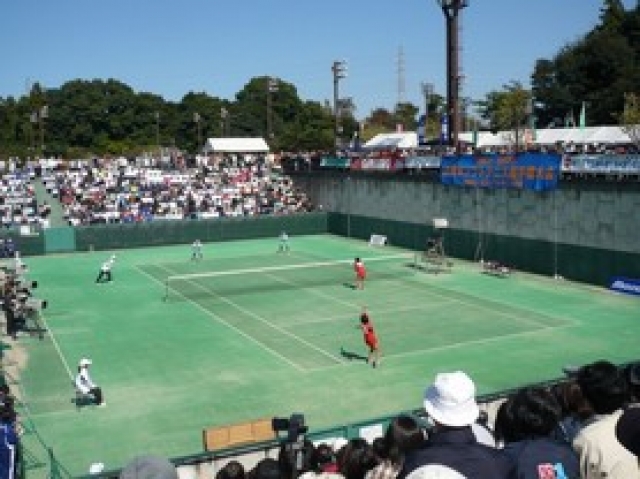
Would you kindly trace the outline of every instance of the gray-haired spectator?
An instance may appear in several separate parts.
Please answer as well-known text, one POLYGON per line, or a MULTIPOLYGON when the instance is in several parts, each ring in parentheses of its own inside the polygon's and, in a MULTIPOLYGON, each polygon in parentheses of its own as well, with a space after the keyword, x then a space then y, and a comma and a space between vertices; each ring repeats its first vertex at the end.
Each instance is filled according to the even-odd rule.
POLYGON ((178 474, 175 466, 166 458, 150 455, 136 457, 122 469, 119 479, 178 479, 178 474))

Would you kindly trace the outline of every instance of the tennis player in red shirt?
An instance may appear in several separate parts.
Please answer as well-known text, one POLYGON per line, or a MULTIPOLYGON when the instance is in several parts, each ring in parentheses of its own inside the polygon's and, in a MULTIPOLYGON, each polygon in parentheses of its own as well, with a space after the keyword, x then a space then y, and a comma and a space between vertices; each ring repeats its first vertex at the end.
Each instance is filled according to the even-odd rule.
POLYGON ((355 258, 354 265, 354 270, 356 278, 355 283, 355 289, 364 289, 364 282, 366 278, 366 269, 363 263, 360 258, 355 258))
POLYGON ((366 306, 364 307, 360 316, 360 326, 362 330, 365 343, 369 349, 369 353, 367 359, 367 363, 371 364, 375 368, 380 360, 380 348, 378 339, 372 323, 369 317, 366 306))

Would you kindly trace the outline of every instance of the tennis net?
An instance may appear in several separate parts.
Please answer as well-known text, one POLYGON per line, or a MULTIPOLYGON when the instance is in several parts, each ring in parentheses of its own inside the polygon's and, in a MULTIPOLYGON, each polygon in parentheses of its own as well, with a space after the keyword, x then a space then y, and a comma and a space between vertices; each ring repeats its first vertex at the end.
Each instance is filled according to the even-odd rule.
MULTIPOLYGON (((306 288, 333 284, 348 286, 354 281, 353 259, 345 260, 321 261, 226 270, 197 273, 168 275, 165 280, 165 300, 182 298, 191 300, 209 296, 226 296, 306 288)), ((415 270, 412 257, 404 255, 391 255, 367 258, 363 258, 367 271, 367 282, 389 280, 414 274, 415 270)))

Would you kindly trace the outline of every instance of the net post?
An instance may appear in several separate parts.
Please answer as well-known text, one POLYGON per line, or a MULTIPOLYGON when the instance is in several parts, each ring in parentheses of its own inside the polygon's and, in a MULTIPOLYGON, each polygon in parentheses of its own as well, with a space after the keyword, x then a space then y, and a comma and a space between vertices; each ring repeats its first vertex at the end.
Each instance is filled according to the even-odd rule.
POLYGON ((169 276, 167 276, 165 280, 165 290, 164 294, 163 301, 168 301, 169 291, 169 276))

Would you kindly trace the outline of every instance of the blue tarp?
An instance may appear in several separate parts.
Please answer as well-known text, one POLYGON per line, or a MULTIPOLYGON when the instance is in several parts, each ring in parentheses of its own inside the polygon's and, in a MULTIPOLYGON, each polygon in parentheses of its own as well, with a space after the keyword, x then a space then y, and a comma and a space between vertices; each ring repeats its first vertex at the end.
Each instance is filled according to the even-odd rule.
POLYGON ((443 157, 441 163, 441 182, 446 185, 464 186, 490 188, 503 188, 526 189, 538 191, 551 190, 557 188, 560 172, 561 156, 556 154, 523 153, 516 155, 500 155, 496 154, 484 155, 470 155, 448 156, 443 157))

